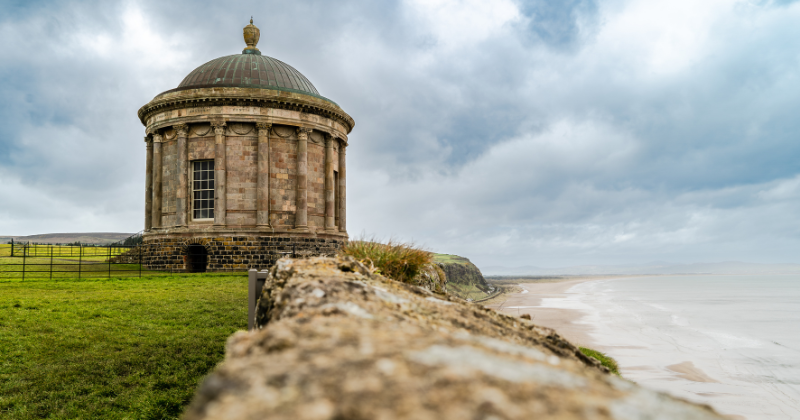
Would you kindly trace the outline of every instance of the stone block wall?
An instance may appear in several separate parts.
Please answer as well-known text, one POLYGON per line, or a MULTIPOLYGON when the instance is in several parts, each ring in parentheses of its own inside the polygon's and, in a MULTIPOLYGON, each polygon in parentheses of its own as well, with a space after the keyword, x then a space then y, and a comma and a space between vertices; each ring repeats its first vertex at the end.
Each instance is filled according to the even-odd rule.
POLYGON ((199 137, 197 138, 192 138, 188 139, 188 157, 190 162, 196 160, 215 160, 215 141, 214 137, 199 137))
POLYGON ((308 182, 307 186, 308 190, 308 224, 309 228, 315 227, 319 229, 324 229, 324 216, 325 206, 324 185, 325 153, 324 140, 319 141, 323 136, 314 134, 308 144, 308 182))
POLYGON ((176 189, 178 181, 177 164, 177 141, 173 140, 164 143, 162 147, 162 226, 172 226, 176 224, 176 217, 175 213, 176 209, 176 189))
MULTIPOLYGON (((256 226, 257 197, 258 145, 257 131, 254 124, 240 123, 231 123, 226 133, 227 199, 227 212, 226 225, 231 226, 256 226)), ((269 178, 270 222, 275 228, 286 229, 294 227, 296 206, 297 136, 295 126, 274 125, 270 135, 270 171, 269 178)), ((323 133, 315 131, 308 138, 308 225, 311 230, 324 230, 325 195, 324 186, 325 164, 325 138, 323 133)), ((176 206, 176 193, 178 181, 177 164, 177 138, 174 130, 165 130, 162 151, 162 227, 168 228, 177 225, 176 206)), ((210 160, 215 158, 215 140, 210 125, 191 125, 188 140, 188 156, 187 169, 191 171, 191 162, 195 160, 210 160)), ((338 143, 334 148, 334 171, 338 170, 338 143)), ((188 222, 194 226, 189 212, 188 222)))
POLYGON ((274 227, 289 228, 294 226, 295 220, 296 176, 297 162, 297 139, 290 127, 282 126, 275 126, 270 137, 270 195, 271 209, 270 222, 274 227))
POLYGON ((228 136, 226 142, 227 184, 227 215, 226 224, 230 226, 252 226, 256 224, 257 153, 258 138, 248 134, 247 136, 228 136))
POLYGON ((333 256, 343 244, 343 239, 333 239, 247 235, 241 236, 175 237, 145 238, 142 249, 144 266, 149 269, 177 272, 186 272, 184 260, 189 245, 203 245, 208 253, 207 271, 243 271, 251 268, 262 269, 270 268, 280 258, 295 252, 299 257, 316 256, 333 256))

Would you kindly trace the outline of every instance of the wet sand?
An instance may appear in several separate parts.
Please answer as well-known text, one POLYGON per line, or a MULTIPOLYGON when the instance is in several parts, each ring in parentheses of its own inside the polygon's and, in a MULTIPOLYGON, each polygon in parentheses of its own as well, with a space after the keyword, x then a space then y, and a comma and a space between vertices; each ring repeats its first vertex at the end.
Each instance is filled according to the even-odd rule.
POLYGON ((563 298, 568 296, 567 290, 578 284, 589 281, 599 280, 606 277, 588 277, 586 278, 571 278, 559 280, 548 280, 538 281, 522 280, 517 284, 523 292, 506 295, 506 300, 499 303, 494 303, 486 306, 510 315, 517 316, 529 314, 535 324, 555 329, 563 337, 574 344, 580 346, 591 347, 593 342, 589 334, 591 330, 591 325, 575 323, 584 316, 581 311, 569 309, 539 307, 543 298, 563 298))
MULTIPOLYGON (((559 334, 574 344, 580 346, 588 347, 605 352, 621 351, 648 352, 646 347, 626 345, 603 346, 591 338, 596 329, 590 324, 580 321, 585 315, 581 310, 561 308, 541 307, 543 298, 566 298, 574 294, 566 292, 572 287, 585 282, 615 278, 620 276, 598 277, 572 278, 557 280, 520 280, 516 284, 522 292, 505 295, 486 306, 513 316, 529 314, 535 324, 555 329, 559 334)), ((674 382, 677 388, 660 389, 669 393, 693 400, 692 394, 705 397, 724 396, 730 391, 725 386, 689 361, 685 361, 667 366, 659 365, 658 360, 647 360, 644 365, 630 366, 621 365, 620 370, 623 376, 639 379, 646 383, 652 378, 674 382), (685 379, 698 385, 705 384, 718 387, 713 394, 706 395, 679 382, 685 379)), ((725 417, 737 420, 748 419, 742 415, 724 413, 730 410, 720 410, 725 417)))
POLYGON ((684 379, 697 382, 718 383, 720 382, 710 377, 704 372, 698 368, 690 361, 686 361, 684 362, 667 366, 668 370, 678 373, 678 376, 684 379))

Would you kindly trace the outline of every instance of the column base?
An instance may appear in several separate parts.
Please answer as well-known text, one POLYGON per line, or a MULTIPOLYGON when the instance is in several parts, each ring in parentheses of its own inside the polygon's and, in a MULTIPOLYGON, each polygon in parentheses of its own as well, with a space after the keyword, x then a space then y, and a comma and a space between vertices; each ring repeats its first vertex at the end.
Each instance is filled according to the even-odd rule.
POLYGON ((307 226, 299 226, 292 229, 293 232, 309 232, 309 230, 307 226))

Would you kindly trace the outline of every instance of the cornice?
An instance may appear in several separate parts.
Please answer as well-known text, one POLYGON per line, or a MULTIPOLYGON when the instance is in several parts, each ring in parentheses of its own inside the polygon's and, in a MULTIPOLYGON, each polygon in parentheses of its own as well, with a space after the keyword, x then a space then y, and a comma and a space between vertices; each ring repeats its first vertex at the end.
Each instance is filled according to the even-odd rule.
POLYGON ((222 106, 244 106, 291 110, 316 115, 334 120, 338 122, 348 129, 346 135, 351 132, 355 124, 354 120, 336 104, 322 99, 300 93, 250 88, 201 88, 161 94, 139 109, 138 114, 140 120, 144 126, 149 116, 161 112, 175 109, 197 107, 222 106))

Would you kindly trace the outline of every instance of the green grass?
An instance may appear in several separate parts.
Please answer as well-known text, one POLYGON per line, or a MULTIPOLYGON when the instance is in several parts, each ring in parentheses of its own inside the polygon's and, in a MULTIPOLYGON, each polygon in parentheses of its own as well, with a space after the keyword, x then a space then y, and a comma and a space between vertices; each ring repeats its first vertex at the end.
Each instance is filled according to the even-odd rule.
POLYGON ((448 292, 457 296, 463 299, 471 299, 474 301, 484 299, 490 296, 490 294, 483 291, 478 288, 473 284, 469 284, 455 283, 448 282, 447 287, 448 292))
POLYGON ((246 329, 247 275, 184 274, 142 278, 120 278, 105 280, 13 281, 0 282, 0 419, 150 419, 177 418, 191 398, 200 380, 223 359, 225 339, 236 330, 246 329))
POLYGON ((597 359, 601 364, 607 368, 614 374, 618 376, 621 376, 619 372, 618 367, 616 360, 605 354, 601 352, 591 349, 584 347, 579 347, 580 351, 585 355, 597 359))
POLYGON ((424 267, 432 262, 433 254, 409 244, 395 242, 391 239, 386 243, 381 243, 374 240, 359 239, 349 241, 342 246, 340 253, 351 256, 364 263, 368 266, 373 266, 379 274, 400 282, 413 283, 424 267))
POLYGON ((452 264, 469 265, 470 261, 466 258, 460 256, 448 254, 434 254, 434 262, 447 264, 450 263, 452 264))

